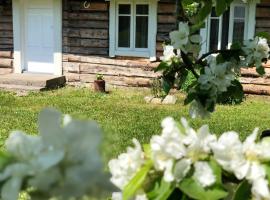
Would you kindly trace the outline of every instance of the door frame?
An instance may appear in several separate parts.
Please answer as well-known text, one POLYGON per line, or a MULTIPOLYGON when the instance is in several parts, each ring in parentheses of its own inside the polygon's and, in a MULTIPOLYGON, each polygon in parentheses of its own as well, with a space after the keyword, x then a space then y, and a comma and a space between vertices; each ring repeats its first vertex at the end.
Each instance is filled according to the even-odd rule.
MULTIPOLYGON (((26 49, 25 46, 25 25, 24 27, 26 17, 25 16, 25 9, 21 9, 25 8, 26 0, 12 0, 13 10, 13 28, 14 50, 14 73, 22 73, 26 69, 25 62, 25 55, 24 53, 26 49)), ((54 27, 54 70, 53 75, 62 75, 62 19, 62 0, 53 0, 54 27)))

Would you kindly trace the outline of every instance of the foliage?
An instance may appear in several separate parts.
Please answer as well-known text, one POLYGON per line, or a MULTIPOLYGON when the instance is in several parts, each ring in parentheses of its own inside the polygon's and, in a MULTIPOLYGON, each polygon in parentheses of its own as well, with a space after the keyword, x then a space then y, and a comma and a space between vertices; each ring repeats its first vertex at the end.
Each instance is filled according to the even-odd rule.
POLYGON ((165 95, 166 97, 166 95, 163 89, 162 79, 158 78, 154 78, 156 79, 153 79, 151 86, 151 91, 153 96, 159 98, 163 98, 165 95))
POLYGON ((1 196, 3 200, 17 200, 20 191, 27 191, 32 199, 48 199, 52 197, 59 199, 68 199, 76 197, 81 197, 86 194, 90 194, 93 196, 99 196, 100 192, 104 190, 110 190, 113 188, 108 181, 108 175, 104 173, 99 149, 101 141, 101 132, 98 126, 95 122, 91 122, 74 120, 68 115, 63 116, 58 111, 47 109, 41 112, 39 116, 39 136, 34 136, 28 135, 20 131, 13 131, 6 141, 7 154, 0 154, 1 170, 0 175, 1 189, 1 196))
POLYGON ((270 34, 265 32, 257 35, 254 40, 245 41, 241 44, 238 42, 232 44, 230 49, 224 49, 215 51, 200 55, 201 46, 204 42, 198 34, 198 30, 203 27, 205 19, 208 17, 214 5, 217 16, 222 15, 225 10, 229 8, 232 0, 183 0, 178 2, 180 23, 179 24, 179 29, 170 33, 171 45, 164 46, 164 55, 161 59, 161 64, 157 67, 156 71, 162 71, 163 75, 163 80, 164 90, 167 94, 174 85, 180 90, 186 82, 189 72, 193 74, 196 79, 189 84, 185 103, 190 105, 190 113, 192 117, 204 117, 209 116, 209 113, 214 112, 217 103, 229 102, 233 102, 237 103, 242 102, 244 96, 242 87, 238 80, 238 76, 241 68, 256 67, 257 72, 261 75, 265 73, 262 63, 268 58, 270 49, 267 43, 267 39, 270 38, 270 34))
POLYGON ((129 147, 126 153, 120 154, 117 158, 110 161, 109 166, 112 176, 111 181, 122 191, 113 193, 112 200, 148 200, 157 199, 161 200, 174 199, 216 200, 228 198, 233 200, 252 199, 257 200, 266 199, 270 199, 270 191, 269 186, 270 178, 270 155, 269 151, 270 143, 270 138, 264 138, 257 142, 258 132, 256 128, 251 135, 247 137, 244 143, 240 141, 238 133, 233 131, 225 132, 218 138, 210 132, 208 126, 204 125, 196 131, 188 123, 185 118, 181 118, 181 124, 174 121, 173 118, 168 117, 163 120, 162 124, 162 131, 161 135, 155 135, 150 139, 150 144, 144 145, 144 150, 138 142, 134 139, 135 148, 129 147))
POLYGON ((96 80, 103 80, 103 75, 101 74, 97 74, 96 76, 96 80))

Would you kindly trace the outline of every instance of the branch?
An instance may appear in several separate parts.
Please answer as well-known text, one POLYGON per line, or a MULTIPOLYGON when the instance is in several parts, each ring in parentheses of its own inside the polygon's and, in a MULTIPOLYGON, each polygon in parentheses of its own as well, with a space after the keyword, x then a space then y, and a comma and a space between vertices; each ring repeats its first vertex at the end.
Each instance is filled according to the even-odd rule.
POLYGON ((195 64, 199 64, 203 62, 202 61, 210 55, 214 54, 223 53, 234 51, 239 51, 239 49, 227 49, 223 50, 219 50, 211 51, 207 53, 202 55, 195 63, 195 64))
POLYGON ((188 57, 182 50, 181 52, 181 56, 186 67, 186 69, 190 70, 192 73, 196 78, 197 79, 199 78, 199 74, 197 73, 193 67, 193 63, 192 62, 188 57))

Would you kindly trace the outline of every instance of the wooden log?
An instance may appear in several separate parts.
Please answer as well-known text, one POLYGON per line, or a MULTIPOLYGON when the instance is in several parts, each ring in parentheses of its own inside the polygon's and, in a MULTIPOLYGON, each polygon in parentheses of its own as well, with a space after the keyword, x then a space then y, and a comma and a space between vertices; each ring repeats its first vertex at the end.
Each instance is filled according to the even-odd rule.
POLYGON ((0 37, 0 43, 4 45, 7 45, 5 44, 10 45, 8 44, 13 45, 13 38, 5 38, 7 37, 3 38, 0 37))
POLYGON ((167 14, 165 15, 158 15, 158 23, 163 23, 167 24, 170 23, 175 24, 176 22, 176 15, 167 14))
POLYGON ((112 58, 100 56, 85 56, 70 54, 64 54, 63 57, 63 59, 67 60, 70 62, 92 63, 93 64, 103 64, 115 66, 131 67, 137 67, 141 68, 145 70, 151 70, 155 68, 159 65, 159 62, 150 62, 149 59, 141 58, 136 58, 120 57, 112 58))
POLYGON ((108 29, 109 27, 109 22, 107 21, 94 21, 78 20, 65 20, 63 21, 63 25, 64 27, 75 28, 87 28, 104 29, 108 29))
POLYGON ((176 4, 174 3, 169 4, 165 3, 159 3, 158 6, 158 12, 159 14, 174 13, 176 12, 176 4))
POLYGON ((13 59, 3 58, 1 58, 0 61, 0 67, 12 68, 13 64, 13 59))
POLYGON ((92 64, 87 63, 87 64, 82 63, 81 65, 80 63, 80 73, 83 74, 101 74, 113 76, 118 76, 135 77, 154 78, 159 76, 160 75, 159 73, 155 73, 152 71, 146 71, 140 68, 130 68, 115 66, 110 65, 92 64))
MULTIPOLYGON (((241 75, 244 77, 260 77, 260 75, 256 72, 256 68, 242 68, 241 71, 241 75)), ((270 68, 265 68, 265 72, 266 72, 264 76, 265 77, 270 77, 270 68)))
POLYGON ((270 79, 268 78, 259 77, 255 78, 249 77, 241 77, 240 80, 241 83, 244 84, 251 84, 262 85, 266 85, 270 86, 270 79))
MULTIPOLYGON (((112 85, 116 85, 130 87, 149 87, 151 83, 151 80, 148 78, 127 77, 111 76, 110 76, 104 75, 104 79, 106 82, 107 83, 112 85)), ((80 74, 80 81, 84 83, 93 83, 96 78, 96 75, 88 74, 80 74)))
POLYGON ((86 47, 103 48, 108 48, 109 45, 109 41, 108 40, 98 39, 100 40, 94 39, 88 39, 76 38, 72 38, 64 37, 63 40, 63 45, 71 47, 86 47))
POLYGON ((8 74, 13 72, 13 69, 11 68, 0 68, 0 75, 8 74))
POLYGON ((263 27, 268 28, 270 27, 269 19, 257 19, 256 22, 256 27, 259 28, 263 27))
POLYGON ((7 31, 4 30, 0 31, 0 38, 13 38, 13 31, 7 31))
POLYGON ((91 4, 92 5, 88 8, 84 8, 84 1, 75 1, 77 0, 73 1, 69 0, 70 1, 65 2, 65 6, 64 7, 65 11, 71 10, 74 11, 108 11, 108 4, 105 2, 90 2, 91 4))
POLYGON ((74 73, 80 73, 80 63, 72 62, 63 62, 63 69, 65 72, 74 73))
POLYGON ((256 12, 256 17, 266 18, 270 18, 270 8, 268 7, 257 7, 256 12))
POLYGON ((81 29, 73 28, 64 28, 63 31, 63 36, 66 37, 74 37, 88 39, 108 39, 109 33, 108 34, 108 29, 91 29, 79 28, 81 29))
POLYGON ((13 55, 12 51, 0 51, 0 58, 12 58, 13 56, 13 55))
POLYGON ((108 48, 96 48, 80 47, 75 47, 63 46, 63 52, 66 53, 78 55, 108 55, 108 48))
POLYGON ((12 23, 0 23, 0 30, 5 30, 5 31, 9 30, 13 30, 13 28, 12 23))
POLYGON ((242 84, 244 92, 247 94, 265 95, 270 95, 270 86, 255 85, 253 84, 242 84))
POLYGON ((82 12, 64 12, 64 18, 66 18, 70 20, 87 20, 104 21, 108 21, 109 19, 108 13, 106 12, 86 12, 88 13, 82 12))

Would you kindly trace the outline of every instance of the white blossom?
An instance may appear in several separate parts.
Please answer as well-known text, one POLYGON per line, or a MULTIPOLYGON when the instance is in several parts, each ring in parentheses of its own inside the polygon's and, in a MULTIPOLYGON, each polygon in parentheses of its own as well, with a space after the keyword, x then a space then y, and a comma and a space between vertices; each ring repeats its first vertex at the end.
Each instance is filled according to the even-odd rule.
POLYGON ((249 67, 250 66, 252 66, 253 68, 254 64, 257 68, 260 68, 262 65, 262 59, 268 58, 270 49, 269 47, 266 39, 259 37, 257 37, 253 40, 248 40, 244 42, 244 46, 242 49, 246 55, 246 57, 242 64, 249 67))
POLYGON ((162 48, 164 48, 163 55, 160 59, 165 62, 167 62, 171 61, 171 59, 177 56, 174 51, 174 47, 170 45, 167 45, 162 48))
POLYGON ((112 175, 111 180, 112 183, 118 187, 118 188, 123 189, 129 181, 133 178, 136 173, 144 163, 144 155, 140 144, 136 139, 132 139, 135 146, 134 148, 130 147, 128 147, 127 152, 119 155, 117 159, 112 159, 109 163, 109 168, 112 175))
MULTIPOLYGON (((115 192, 113 193, 112 194, 112 200, 122 200, 123 198, 123 196, 122 192, 115 192)), ((148 199, 146 195, 147 194, 138 194, 133 198, 130 199, 133 200, 148 200, 148 199)))
POLYGON ((194 175, 193 175, 196 181, 197 180, 203 187, 207 187, 210 186, 214 184, 216 180, 216 178, 214 174, 212 169, 207 162, 203 161, 199 161, 194 164, 195 170, 194 175))
POLYGON ((173 171, 173 165, 175 160, 181 159, 186 153, 186 149, 182 141, 184 136, 180 131, 177 126, 177 125, 173 119, 173 118, 168 117, 170 118, 165 118, 162 122, 162 126, 163 130, 161 136, 156 135, 152 137, 150 142, 152 153, 152 158, 154 162, 155 168, 159 171, 165 171, 164 175, 164 179, 165 181, 170 182, 174 180, 173 174, 172 169, 173 171))
POLYGON ((170 33, 170 37, 171 41, 172 44, 175 49, 181 49, 182 51, 186 51, 184 46, 188 43, 189 39, 189 34, 190 32, 188 23, 180 22, 179 25, 179 29, 178 31, 174 31, 170 33))
POLYGON ((252 184, 252 192, 253 196, 257 199, 270 199, 269 190, 264 181, 266 174, 264 167, 260 164, 260 160, 263 156, 262 155, 263 151, 261 151, 261 143, 256 143, 258 133, 258 129, 255 129, 253 133, 249 136, 246 139, 242 144, 236 132, 228 132, 223 134, 216 143, 211 145, 213 150, 216 161, 226 170, 233 173, 239 180, 246 179, 252 184), (262 188, 257 188, 260 184, 262 188))

